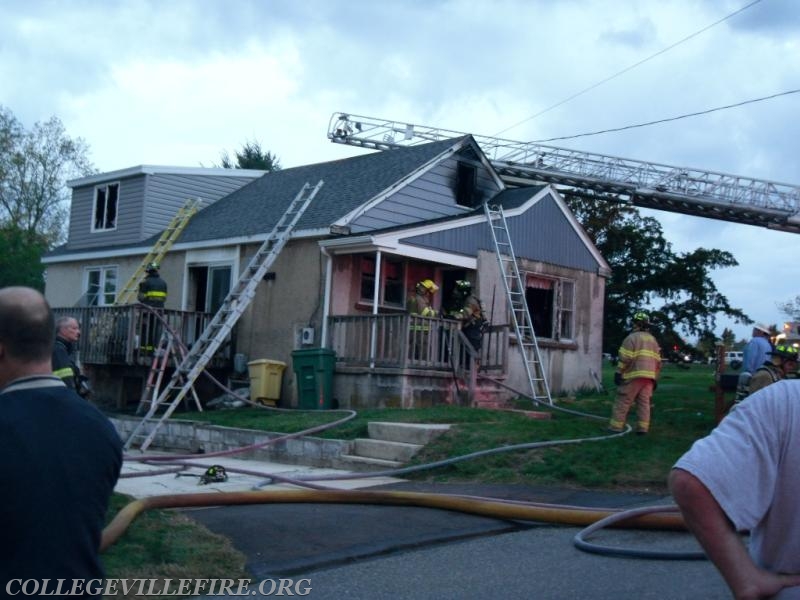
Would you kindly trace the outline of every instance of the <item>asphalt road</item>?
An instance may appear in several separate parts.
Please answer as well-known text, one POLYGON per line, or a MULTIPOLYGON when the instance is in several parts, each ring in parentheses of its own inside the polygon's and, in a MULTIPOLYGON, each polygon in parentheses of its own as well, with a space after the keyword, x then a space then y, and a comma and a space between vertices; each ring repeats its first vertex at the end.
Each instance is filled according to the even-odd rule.
MULTIPOLYGON (((676 561, 613 557, 583 552, 574 547, 573 538, 580 528, 479 517, 444 510, 408 507, 298 504, 224 507, 187 511, 188 515, 230 539, 248 558, 248 568, 254 577, 253 594, 263 580, 291 579, 295 587, 288 588, 309 598, 338 600, 523 598, 536 600, 590 598, 605 600, 640 599, 712 600, 730 598, 725 584, 708 561, 676 561)), ((600 493, 542 487, 430 485, 407 482, 379 488, 465 494, 584 506, 629 508, 669 502, 657 495, 600 493)), ((690 534, 617 529, 598 532, 591 541, 612 546, 683 551, 699 549, 690 534)), ((271 581, 261 588, 270 590, 271 581)))

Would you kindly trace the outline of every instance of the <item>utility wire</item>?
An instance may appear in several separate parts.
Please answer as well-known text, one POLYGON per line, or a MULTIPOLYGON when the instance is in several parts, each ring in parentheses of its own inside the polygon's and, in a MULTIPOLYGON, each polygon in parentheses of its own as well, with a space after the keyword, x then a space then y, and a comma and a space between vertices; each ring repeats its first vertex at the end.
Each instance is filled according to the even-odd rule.
POLYGON ((759 102, 783 96, 799 93, 800 89, 794 89, 758 98, 748 100, 737 103, 667 118, 636 124, 584 133, 572 135, 547 138, 545 139, 531 140, 531 143, 541 143, 561 140, 565 140, 591 136, 607 133, 615 132, 654 125, 712 113, 719 111, 759 102))
POLYGON ((721 23, 733 17, 747 9, 761 2, 763 0, 754 0, 748 4, 703 28, 653 54, 578 92, 542 110, 537 113, 510 126, 494 134, 495 137, 536 118, 580 96, 658 56, 699 35, 721 23))

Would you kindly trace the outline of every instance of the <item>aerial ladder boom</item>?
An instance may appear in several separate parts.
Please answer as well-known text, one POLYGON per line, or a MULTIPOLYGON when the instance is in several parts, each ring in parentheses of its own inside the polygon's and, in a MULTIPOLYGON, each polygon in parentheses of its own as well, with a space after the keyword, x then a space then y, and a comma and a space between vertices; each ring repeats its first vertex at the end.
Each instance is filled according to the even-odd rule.
MULTIPOLYGON (((747 224, 800 234, 800 186, 717 172, 623 158, 495 137, 471 134, 504 182, 513 187, 545 182, 571 188, 580 195, 625 202, 635 206, 747 224)), ((332 115, 327 135, 332 142, 374 149, 387 150, 439 140, 463 137, 466 133, 421 125, 337 112, 332 115)))

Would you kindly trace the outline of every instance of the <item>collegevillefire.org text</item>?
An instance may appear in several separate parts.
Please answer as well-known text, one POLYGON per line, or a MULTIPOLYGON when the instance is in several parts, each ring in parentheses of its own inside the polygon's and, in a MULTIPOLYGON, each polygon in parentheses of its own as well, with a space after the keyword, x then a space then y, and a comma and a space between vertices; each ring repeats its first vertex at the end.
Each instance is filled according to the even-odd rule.
POLYGON ((63 596, 91 594, 96 595, 111 596, 121 593, 127 595, 133 593, 139 596, 196 596, 201 595, 212 596, 221 595, 244 596, 264 595, 285 596, 305 596, 312 590, 311 579, 266 579, 256 582, 245 579, 172 579, 168 578, 154 579, 126 578, 128 579, 12 579, 6 584, 5 592, 12 596, 63 596))

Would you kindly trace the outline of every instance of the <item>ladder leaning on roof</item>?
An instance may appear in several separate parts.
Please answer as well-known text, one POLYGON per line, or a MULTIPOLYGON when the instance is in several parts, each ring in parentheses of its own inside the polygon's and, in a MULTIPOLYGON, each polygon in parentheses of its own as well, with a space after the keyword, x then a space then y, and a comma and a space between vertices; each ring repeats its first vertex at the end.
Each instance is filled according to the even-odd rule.
POLYGON ((160 263, 163 258, 190 220, 199 209, 201 203, 200 199, 188 199, 178 211, 155 244, 117 296, 114 305, 132 304, 137 298, 138 286, 144 275, 147 267, 151 262, 160 263))
POLYGON ((140 450, 145 451, 152 442, 158 429, 171 415, 192 387, 194 382, 229 334, 254 297, 258 286, 288 240, 293 228, 323 184, 322 179, 313 187, 306 182, 242 273, 241 277, 229 293, 218 311, 175 371, 167 386, 151 404, 147 413, 131 434, 125 444, 125 449, 130 449, 137 439, 142 439, 140 450), (155 417, 159 406, 166 405, 171 394, 177 388, 177 392, 172 398, 161 418, 155 417), (146 427, 152 423, 152 427, 145 433, 146 427))
POLYGON ((516 337, 526 371, 534 402, 553 404, 525 295, 525 287, 522 281, 510 237, 505 216, 501 205, 491 205, 487 202, 483 206, 491 232, 516 337))

